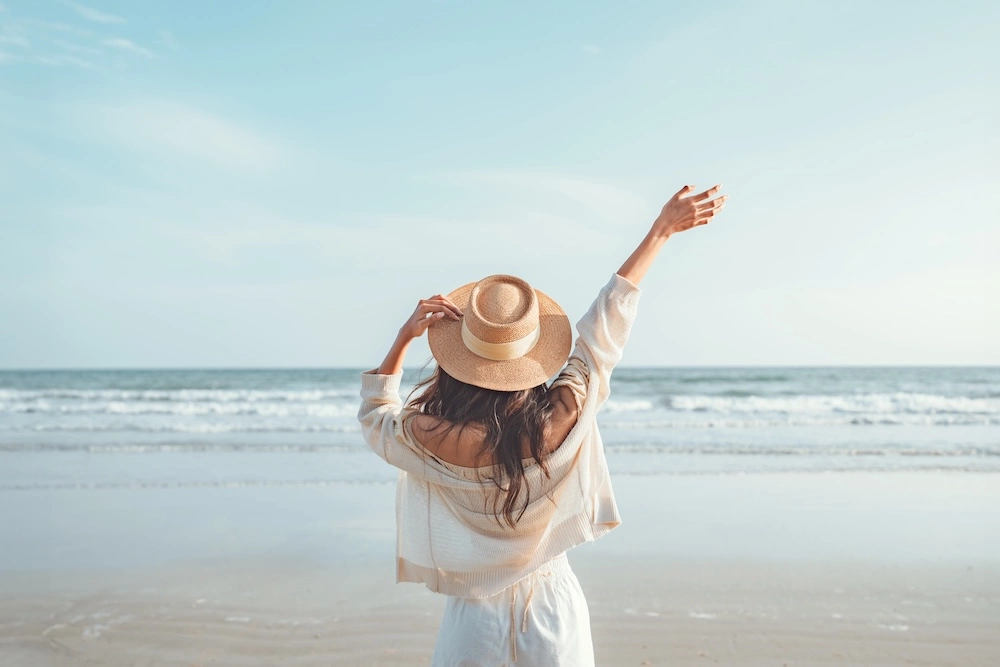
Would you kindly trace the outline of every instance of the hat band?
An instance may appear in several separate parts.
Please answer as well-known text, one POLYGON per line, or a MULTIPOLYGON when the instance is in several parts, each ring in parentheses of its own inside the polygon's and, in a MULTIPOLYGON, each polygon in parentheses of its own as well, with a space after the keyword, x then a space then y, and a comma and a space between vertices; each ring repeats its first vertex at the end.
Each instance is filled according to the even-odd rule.
POLYGON ((540 337, 541 329, 540 325, 535 327, 533 331, 524 337, 503 343, 489 343, 478 338, 468 329, 465 318, 463 320, 461 330, 463 342, 468 349, 478 356, 494 361, 515 359, 523 356, 533 349, 540 337))

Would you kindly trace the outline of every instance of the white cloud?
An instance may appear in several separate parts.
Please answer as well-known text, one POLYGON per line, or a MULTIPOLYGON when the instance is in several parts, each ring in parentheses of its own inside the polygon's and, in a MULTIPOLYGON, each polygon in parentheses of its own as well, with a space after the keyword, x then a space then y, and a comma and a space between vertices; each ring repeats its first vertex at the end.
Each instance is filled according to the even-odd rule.
POLYGON ((122 38, 111 38, 101 40, 101 44, 129 52, 149 58, 153 58, 153 53, 149 50, 136 44, 130 40, 122 38))
MULTIPOLYGON (((29 65, 70 66, 88 69, 99 69, 96 63, 107 64, 107 51, 94 45, 94 32, 63 23, 42 21, 31 18, 23 18, 0 26, 0 45, 4 50, 4 54, 0 59, 0 64, 17 63, 29 65)), ((118 37, 99 39, 98 44, 109 49, 148 58, 155 57, 153 52, 129 39, 118 37)))
POLYGON ((282 152, 275 144, 255 132, 223 118, 188 106, 162 101, 142 101, 104 109, 102 115, 108 131, 126 143, 140 149, 160 149, 226 167, 244 170, 267 170, 277 166, 282 152))
POLYGON ((77 56, 68 54, 35 54, 28 52, 23 55, 14 55, 0 51, 0 65, 4 65, 14 63, 24 63, 49 66, 54 67, 71 66, 89 70, 96 69, 96 66, 91 62, 77 56))
POLYGON ((603 48, 597 45, 591 44, 585 44, 581 46, 583 52, 593 55, 599 54, 603 52, 603 48))
POLYGON ((23 23, 29 26, 39 28, 46 31, 50 31, 75 34, 79 36, 89 36, 94 35, 92 31, 63 23, 40 21, 33 19, 25 19, 23 23))
POLYGON ((96 69, 96 65, 88 60, 73 55, 65 54, 54 54, 52 55, 41 55, 31 58, 30 61, 40 64, 57 67, 66 66, 71 66, 78 67, 82 69, 96 69))
POLYGON ((126 19, 115 15, 106 13, 84 5, 76 3, 69 3, 78 14, 87 20, 99 23, 120 24, 126 22, 126 19))
POLYGON ((5 26, 0 32, 0 44, 10 46, 21 48, 29 48, 32 44, 25 36, 23 28, 16 26, 5 26))

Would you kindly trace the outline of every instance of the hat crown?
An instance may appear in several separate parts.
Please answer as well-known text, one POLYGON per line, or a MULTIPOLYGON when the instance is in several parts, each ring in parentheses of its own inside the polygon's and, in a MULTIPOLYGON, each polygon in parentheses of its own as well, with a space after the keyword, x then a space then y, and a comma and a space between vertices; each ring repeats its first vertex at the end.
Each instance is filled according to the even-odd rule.
POLYGON ((490 322, 500 324, 508 324, 516 321, 525 315, 530 305, 528 296, 517 287, 508 283, 494 282, 483 288, 478 294, 477 305, 482 316, 490 322))
POLYGON ((465 324, 476 337, 488 343, 504 343, 519 339, 531 334, 538 327, 539 321, 538 301, 534 289, 524 280, 504 274, 496 274, 480 280, 473 288, 470 301, 470 305, 465 314, 465 324))

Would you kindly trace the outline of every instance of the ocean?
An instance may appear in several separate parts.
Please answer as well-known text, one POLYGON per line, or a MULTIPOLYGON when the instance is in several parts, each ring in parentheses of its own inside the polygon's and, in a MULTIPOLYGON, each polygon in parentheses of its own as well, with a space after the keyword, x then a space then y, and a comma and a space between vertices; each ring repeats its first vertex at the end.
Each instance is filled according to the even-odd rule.
MULTIPOLYGON (((205 487, 377 483, 394 482, 397 473, 367 449, 356 422, 360 369, 292 369, 288 370, 168 370, 0 371, 0 490, 205 487)), ((612 376, 612 397, 598 415, 612 475, 747 474, 775 472, 858 471, 917 471, 1000 472, 1000 367, 794 367, 620 368, 612 376)), ((403 385, 404 399, 417 376, 408 370, 403 385)))

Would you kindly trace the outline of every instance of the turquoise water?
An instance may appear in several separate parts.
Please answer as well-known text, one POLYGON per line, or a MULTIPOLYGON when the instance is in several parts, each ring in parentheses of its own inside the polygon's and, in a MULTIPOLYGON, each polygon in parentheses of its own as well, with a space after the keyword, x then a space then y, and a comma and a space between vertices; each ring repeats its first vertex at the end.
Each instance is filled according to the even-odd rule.
MULTIPOLYGON (((360 369, 265 370, 3 371, 0 379, 0 489, 293 485, 383 482, 393 480, 396 472, 367 450, 356 423, 360 369)), ((612 397, 598 416, 613 473, 620 475, 702 474, 858 470, 943 470, 991 472, 1000 470, 1000 367, 953 367, 714 368, 618 368, 612 380, 612 397)), ((416 376, 404 375, 404 398, 416 376)))

